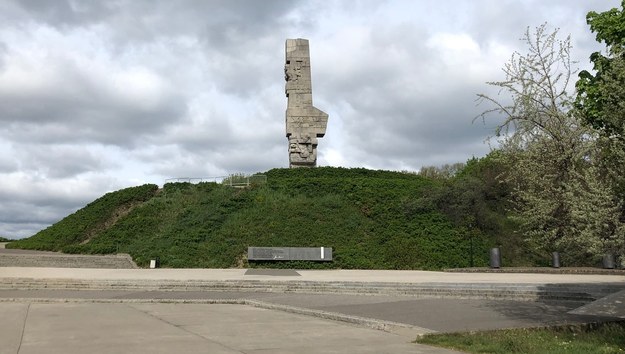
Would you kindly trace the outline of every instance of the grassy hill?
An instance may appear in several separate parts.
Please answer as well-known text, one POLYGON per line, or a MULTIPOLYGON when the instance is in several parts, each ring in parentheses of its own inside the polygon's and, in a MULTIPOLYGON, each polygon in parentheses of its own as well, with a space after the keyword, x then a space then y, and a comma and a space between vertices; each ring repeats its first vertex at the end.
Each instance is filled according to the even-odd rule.
POLYGON ((487 265, 488 249, 497 242, 487 233, 474 228, 470 229, 457 223, 426 197, 429 191, 441 188, 441 181, 407 173, 338 168, 317 168, 313 169, 274 169, 266 172, 267 183, 242 189, 211 183, 169 183, 159 190, 154 184, 134 187, 107 194, 57 223, 29 238, 10 243, 8 247, 61 251, 69 253, 129 253, 140 266, 158 256, 163 267, 227 267, 246 266, 319 268, 404 269, 436 269, 468 266, 472 238, 475 266, 487 265), (261 263, 248 264, 245 258, 248 246, 333 247, 334 261, 330 263, 299 262, 261 263))

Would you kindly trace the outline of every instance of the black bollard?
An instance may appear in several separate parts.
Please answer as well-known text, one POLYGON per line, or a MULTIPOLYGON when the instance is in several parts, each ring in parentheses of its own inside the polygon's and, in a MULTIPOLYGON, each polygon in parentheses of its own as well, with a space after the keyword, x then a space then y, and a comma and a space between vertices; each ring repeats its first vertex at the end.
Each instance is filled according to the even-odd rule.
POLYGON ((560 257, 559 252, 553 252, 552 255, 552 267, 555 268, 560 268, 560 257))
POLYGON ((490 267, 493 268, 497 269, 501 267, 501 258, 500 249, 496 247, 497 248, 491 248, 490 253, 490 267))
POLYGON ((603 258, 602 263, 604 269, 614 269, 615 267, 615 258, 613 254, 608 254, 605 254, 603 258))

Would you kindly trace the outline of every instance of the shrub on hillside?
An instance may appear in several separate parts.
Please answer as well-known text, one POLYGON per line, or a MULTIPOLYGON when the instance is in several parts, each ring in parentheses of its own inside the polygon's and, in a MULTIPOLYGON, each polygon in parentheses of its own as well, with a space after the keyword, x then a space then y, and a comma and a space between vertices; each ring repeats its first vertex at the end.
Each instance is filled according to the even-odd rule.
MULTIPOLYGON (((127 188, 114 192, 108 193, 87 205, 81 209, 53 225, 28 238, 12 242, 7 246, 14 248, 59 251, 68 246, 76 246, 93 236, 106 227, 105 222, 111 219, 113 215, 120 207, 132 204, 145 202, 154 196, 158 190, 158 186, 150 184, 127 188)), ((69 247, 69 251, 76 249, 69 247)))

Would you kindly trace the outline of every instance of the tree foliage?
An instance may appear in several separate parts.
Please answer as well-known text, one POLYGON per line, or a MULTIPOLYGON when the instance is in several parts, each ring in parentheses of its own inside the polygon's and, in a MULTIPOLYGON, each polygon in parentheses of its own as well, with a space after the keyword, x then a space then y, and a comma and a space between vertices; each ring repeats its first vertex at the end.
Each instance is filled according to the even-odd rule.
POLYGON ((607 137, 617 137, 622 139, 625 131, 625 0, 623 0, 620 10, 616 8, 600 13, 592 11, 587 14, 587 22, 590 26, 591 31, 596 34, 597 41, 607 46, 606 56, 600 52, 593 52, 590 57, 595 74, 585 71, 580 72, 579 79, 576 84, 578 95, 576 99, 576 106, 581 111, 586 122, 607 137))
MULTIPOLYGON (((618 217, 621 221, 625 220, 625 210, 622 205, 625 200, 625 1, 621 1, 621 9, 616 8, 600 13, 592 11, 587 14, 587 22, 592 32, 596 34, 596 40, 606 45, 606 53, 596 52, 591 54, 590 60, 593 64, 594 75, 587 71, 582 71, 576 84, 578 92, 575 104, 585 122, 596 130, 599 137, 597 143, 599 171, 612 186, 621 204, 621 208, 612 210, 612 217, 618 217)), ((616 238, 604 239, 609 248, 622 250, 625 246, 616 238)))
POLYGON ((424 177, 436 179, 448 179, 453 177, 466 166, 464 163, 454 163, 452 164, 445 164, 441 166, 424 166, 419 170, 418 174, 424 177))

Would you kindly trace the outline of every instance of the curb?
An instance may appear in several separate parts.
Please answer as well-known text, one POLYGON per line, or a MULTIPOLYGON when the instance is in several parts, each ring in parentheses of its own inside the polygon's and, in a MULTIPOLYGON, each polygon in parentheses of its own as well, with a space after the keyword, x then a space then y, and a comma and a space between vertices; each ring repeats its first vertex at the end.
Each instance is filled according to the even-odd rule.
POLYGON ((521 273, 526 274, 573 274, 596 275, 612 275, 621 276, 625 275, 625 269, 606 269, 587 267, 564 267, 560 268, 544 267, 506 267, 498 268, 477 267, 473 268, 455 268, 443 269, 443 272, 450 273, 502 273, 517 274, 521 273))

